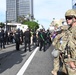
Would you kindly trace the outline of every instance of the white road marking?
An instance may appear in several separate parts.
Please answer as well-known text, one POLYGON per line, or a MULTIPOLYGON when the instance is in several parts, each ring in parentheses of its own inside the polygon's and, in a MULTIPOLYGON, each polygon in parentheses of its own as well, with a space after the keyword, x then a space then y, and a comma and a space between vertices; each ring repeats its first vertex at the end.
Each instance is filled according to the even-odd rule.
POLYGON ((39 47, 38 46, 30 56, 27 61, 26 61, 22 67, 16 75, 23 75, 28 66, 33 58, 39 47))

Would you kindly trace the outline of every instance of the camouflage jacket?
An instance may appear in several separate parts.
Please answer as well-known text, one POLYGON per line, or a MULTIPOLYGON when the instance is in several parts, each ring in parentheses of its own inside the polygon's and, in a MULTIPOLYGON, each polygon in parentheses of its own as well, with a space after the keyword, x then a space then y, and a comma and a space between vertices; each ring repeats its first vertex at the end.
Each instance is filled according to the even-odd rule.
POLYGON ((66 32, 67 32, 68 26, 66 27, 67 26, 62 26, 62 32, 58 34, 57 35, 54 40, 52 44, 53 44, 54 47, 55 45, 55 49, 62 51, 64 51, 65 47, 66 47, 68 36, 66 32))
POLYGON ((71 51, 71 57, 76 60, 76 26, 74 26, 70 28, 68 32, 69 36, 68 39, 69 37, 68 41, 68 45, 71 51))

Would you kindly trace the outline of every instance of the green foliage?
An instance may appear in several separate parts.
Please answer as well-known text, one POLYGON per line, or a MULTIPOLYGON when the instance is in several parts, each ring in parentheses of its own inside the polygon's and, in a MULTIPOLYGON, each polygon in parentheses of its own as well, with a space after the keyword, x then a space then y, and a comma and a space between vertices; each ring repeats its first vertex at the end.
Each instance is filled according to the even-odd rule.
POLYGON ((22 24, 28 25, 29 28, 33 30, 37 30, 39 28, 39 24, 37 22, 33 21, 24 21, 22 24))
POLYGON ((5 24, 1 22, 0 25, 1 28, 5 26, 5 24))

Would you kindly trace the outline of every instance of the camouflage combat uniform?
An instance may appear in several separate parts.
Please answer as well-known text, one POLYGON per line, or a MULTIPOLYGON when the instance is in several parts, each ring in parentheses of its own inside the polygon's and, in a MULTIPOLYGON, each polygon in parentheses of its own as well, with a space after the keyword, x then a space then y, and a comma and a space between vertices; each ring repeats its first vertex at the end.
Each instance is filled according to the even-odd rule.
POLYGON ((68 73, 68 75, 76 75, 76 10, 75 9, 72 9, 68 10, 65 14, 66 21, 69 26, 70 26, 67 31, 68 38, 67 41, 67 46, 68 54, 68 58, 64 59, 68 73))
MULTIPOLYGON (((64 59, 64 61, 66 72, 67 75, 76 75, 76 10, 72 9, 71 9, 69 10, 65 13, 65 15, 66 21, 69 27, 67 28, 69 29, 67 29, 60 34, 58 34, 54 40, 53 44, 57 50, 61 51, 59 52, 63 52, 67 53, 67 58, 64 59), (61 41, 62 39, 62 43, 61 41)), ((55 69, 57 71, 59 68, 59 61, 58 57, 54 59, 54 65, 55 63, 54 68, 54 73, 53 71, 54 74, 52 75, 57 75, 57 73, 55 73, 55 69)))
MULTIPOLYGON (((59 55, 61 53, 64 52, 65 49, 65 47, 67 43, 66 42, 68 37, 66 34, 66 31, 68 29, 68 26, 63 26, 61 27, 61 33, 57 34, 57 36, 55 38, 52 44, 53 44, 53 46, 55 46, 55 49, 59 51, 59 55)), ((57 72, 59 69, 60 65, 59 65, 59 57, 60 55, 54 58, 54 69, 53 70, 55 74, 54 75, 57 75, 57 72), (55 72, 56 72, 56 73, 55 72)), ((66 71, 66 70, 63 70, 66 71)), ((64 69, 66 69, 64 68, 64 69)), ((62 59, 63 60, 63 59, 62 59)), ((64 66, 65 67, 65 66, 64 66)), ((66 73, 66 72, 65 72, 66 73)))
POLYGON ((73 61, 75 64, 76 66, 76 26, 73 26, 73 28, 72 26, 68 32, 69 37, 68 42, 68 46, 70 50, 70 58, 65 59, 66 67, 67 67, 68 75, 76 75, 76 68, 72 69, 74 68, 71 68, 69 64, 66 63, 70 63, 68 62, 73 61))

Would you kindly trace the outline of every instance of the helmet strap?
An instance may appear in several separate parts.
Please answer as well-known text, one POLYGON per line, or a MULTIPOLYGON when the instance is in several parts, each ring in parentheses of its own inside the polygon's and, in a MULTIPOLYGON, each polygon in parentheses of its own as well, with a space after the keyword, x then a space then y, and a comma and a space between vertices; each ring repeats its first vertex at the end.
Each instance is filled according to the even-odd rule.
POLYGON ((75 22, 73 18, 72 17, 72 21, 69 25, 70 28, 74 22, 75 22))
POLYGON ((72 17, 72 21, 71 24, 68 25, 71 26, 72 26, 73 22, 74 24, 74 19, 72 17))
POLYGON ((74 23, 74 19, 72 17, 72 25, 74 23))
POLYGON ((70 25, 69 24, 70 28, 76 21, 76 19, 75 21, 73 17, 72 20, 72 21, 70 25))
POLYGON ((76 21, 76 19, 75 21, 73 17, 72 19, 72 23, 75 23, 76 21))

